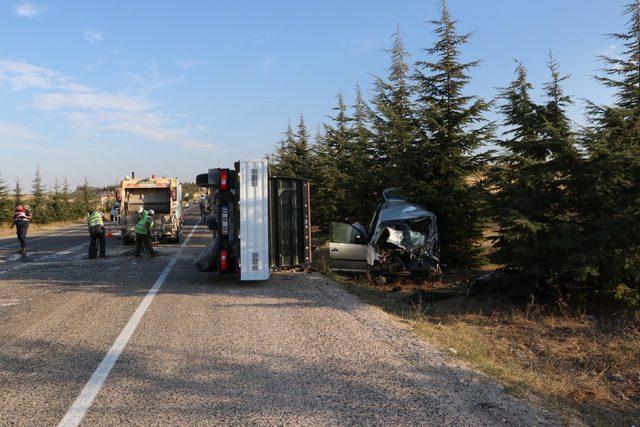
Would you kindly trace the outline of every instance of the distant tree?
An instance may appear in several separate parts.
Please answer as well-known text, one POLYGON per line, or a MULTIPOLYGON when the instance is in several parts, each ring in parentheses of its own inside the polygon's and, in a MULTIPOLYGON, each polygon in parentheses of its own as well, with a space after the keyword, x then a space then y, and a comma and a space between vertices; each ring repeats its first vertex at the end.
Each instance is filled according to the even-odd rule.
POLYGON ((74 210, 76 218, 78 218, 86 215, 90 210, 95 209, 98 205, 98 200, 93 189, 89 184, 87 178, 85 178, 82 185, 78 186, 75 193, 74 200, 74 210))
POLYGON ((483 169, 486 156, 477 153, 477 149, 492 139, 493 124, 486 121, 484 115, 490 106, 484 100, 464 93, 471 79, 469 71, 478 66, 478 61, 461 62, 461 49, 469 40, 470 34, 457 34, 456 25, 447 8, 446 1, 441 1, 441 19, 434 21, 436 40, 434 46, 424 50, 434 60, 417 61, 414 79, 417 99, 415 111, 420 124, 418 141, 411 155, 412 165, 407 171, 403 187, 414 199, 435 212, 438 218, 443 258, 449 264, 467 265, 479 262, 481 254, 480 241, 487 223, 484 213, 482 192, 475 182, 483 169))
POLYGON ((4 179, 0 175, 0 223, 4 222, 8 222, 11 220, 13 211, 12 206, 11 199, 9 194, 9 190, 4 179))
POLYGON ((21 205, 24 203, 24 196, 22 187, 19 178, 16 178, 15 186, 13 192, 13 200, 14 206, 21 205))
POLYGON ((31 203, 33 217, 33 221, 37 223, 45 223, 50 221, 50 213, 46 191, 46 189, 42 182, 42 179, 39 164, 36 169, 36 173, 33 181, 31 203))
POLYGON ((65 218, 61 211, 62 203, 61 204, 62 195, 59 183, 57 178, 56 178, 50 194, 50 216, 53 221, 61 221, 65 220, 65 218))
POLYGON ((76 219, 80 217, 77 213, 73 206, 72 200, 72 196, 70 190, 69 183, 66 177, 63 182, 62 190, 60 196, 59 209, 60 220, 65 220, 76 219))
POLYGON ((585 147, 587 158, 576 181, 578 189, 579 220, 583 231, 582 249, 583 263, 581 271, 583 280, 593 294, 612 295, 631 306, 640 307, 640 211, 637 204, 640 199, 640 2, 635 1, 626 7, 625 13, 629 18, 627 32, 610 35, 622 45, 623 50, 618 57, 600 57, 606 66, 597 80, 615 92, 615 103, 611 106, 600 106, 590 102, 588 116, 590 123, 583 136, 581 143, 585 147))

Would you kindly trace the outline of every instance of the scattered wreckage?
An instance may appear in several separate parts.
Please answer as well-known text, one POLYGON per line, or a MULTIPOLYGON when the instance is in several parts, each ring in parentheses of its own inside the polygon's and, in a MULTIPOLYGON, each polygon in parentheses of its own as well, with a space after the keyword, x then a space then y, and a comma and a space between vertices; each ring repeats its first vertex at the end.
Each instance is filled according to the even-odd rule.
POLYGON ((377 276, 388 277, 404 276, 426 278, 441 274, 439 255, 437 220, 435 214, 418 205, 409 202, 394 189, 388 189, 383 192, 383 201, 376 210, 368 231, 359 222, 352 220, 341 223, 331 223, 330 255, 330 266, 333 271, 344 272, 368 272, 377 276))

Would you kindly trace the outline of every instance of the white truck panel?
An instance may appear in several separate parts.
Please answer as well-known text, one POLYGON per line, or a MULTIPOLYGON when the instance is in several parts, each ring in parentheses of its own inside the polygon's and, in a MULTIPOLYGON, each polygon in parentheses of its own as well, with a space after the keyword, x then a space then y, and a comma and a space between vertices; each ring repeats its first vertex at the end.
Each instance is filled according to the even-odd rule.
POLYGON ((238 180, 239 180, 239 202, 240 222, 239 226, 240 262, 240 281, 266 280, 270 277, 269 246, 268 160, 258 160, 240 161, 238 180))

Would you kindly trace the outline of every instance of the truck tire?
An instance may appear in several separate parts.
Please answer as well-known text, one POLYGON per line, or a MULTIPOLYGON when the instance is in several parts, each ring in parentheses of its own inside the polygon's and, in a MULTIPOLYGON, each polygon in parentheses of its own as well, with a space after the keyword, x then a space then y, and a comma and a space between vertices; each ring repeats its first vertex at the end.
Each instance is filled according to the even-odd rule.
POLYGON ((131 236, 124 235, 123 238, 123 243, 126 244, 131 244, 135 241, 134 240, 131 236))

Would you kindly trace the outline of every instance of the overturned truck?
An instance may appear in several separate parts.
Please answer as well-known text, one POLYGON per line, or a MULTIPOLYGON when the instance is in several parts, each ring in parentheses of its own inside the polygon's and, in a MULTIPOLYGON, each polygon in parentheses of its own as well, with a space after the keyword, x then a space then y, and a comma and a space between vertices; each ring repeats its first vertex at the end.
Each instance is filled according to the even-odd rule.
POLYGON ((379 205, 374 214, 368 230, 356 221, 338 222, 331 223, 330 254, 330 266, 333 271, 366 272, 385 277, 406 276, 425 278, 436 276, 441 273, 440 266, 437 221, 435 214, 416 204, 410 203, 394 189, 388 189, 383 192, 383 202, 379 205))
POLYGON ((212 232, 212 241, 196 260, 195 267, 200 271, 213 273, 217 275, 234 274, 242 281, 265 280, 269 278, 271 269, 305 266, 311 263, 311 238, 309 181, 302 178, 269 176, 268 160, 237 161, 232 168, 214 168, 196 177, 196 184, 209 190, 206 205, 210 207, 210 212, 206 217, 206 225, 212 232))

